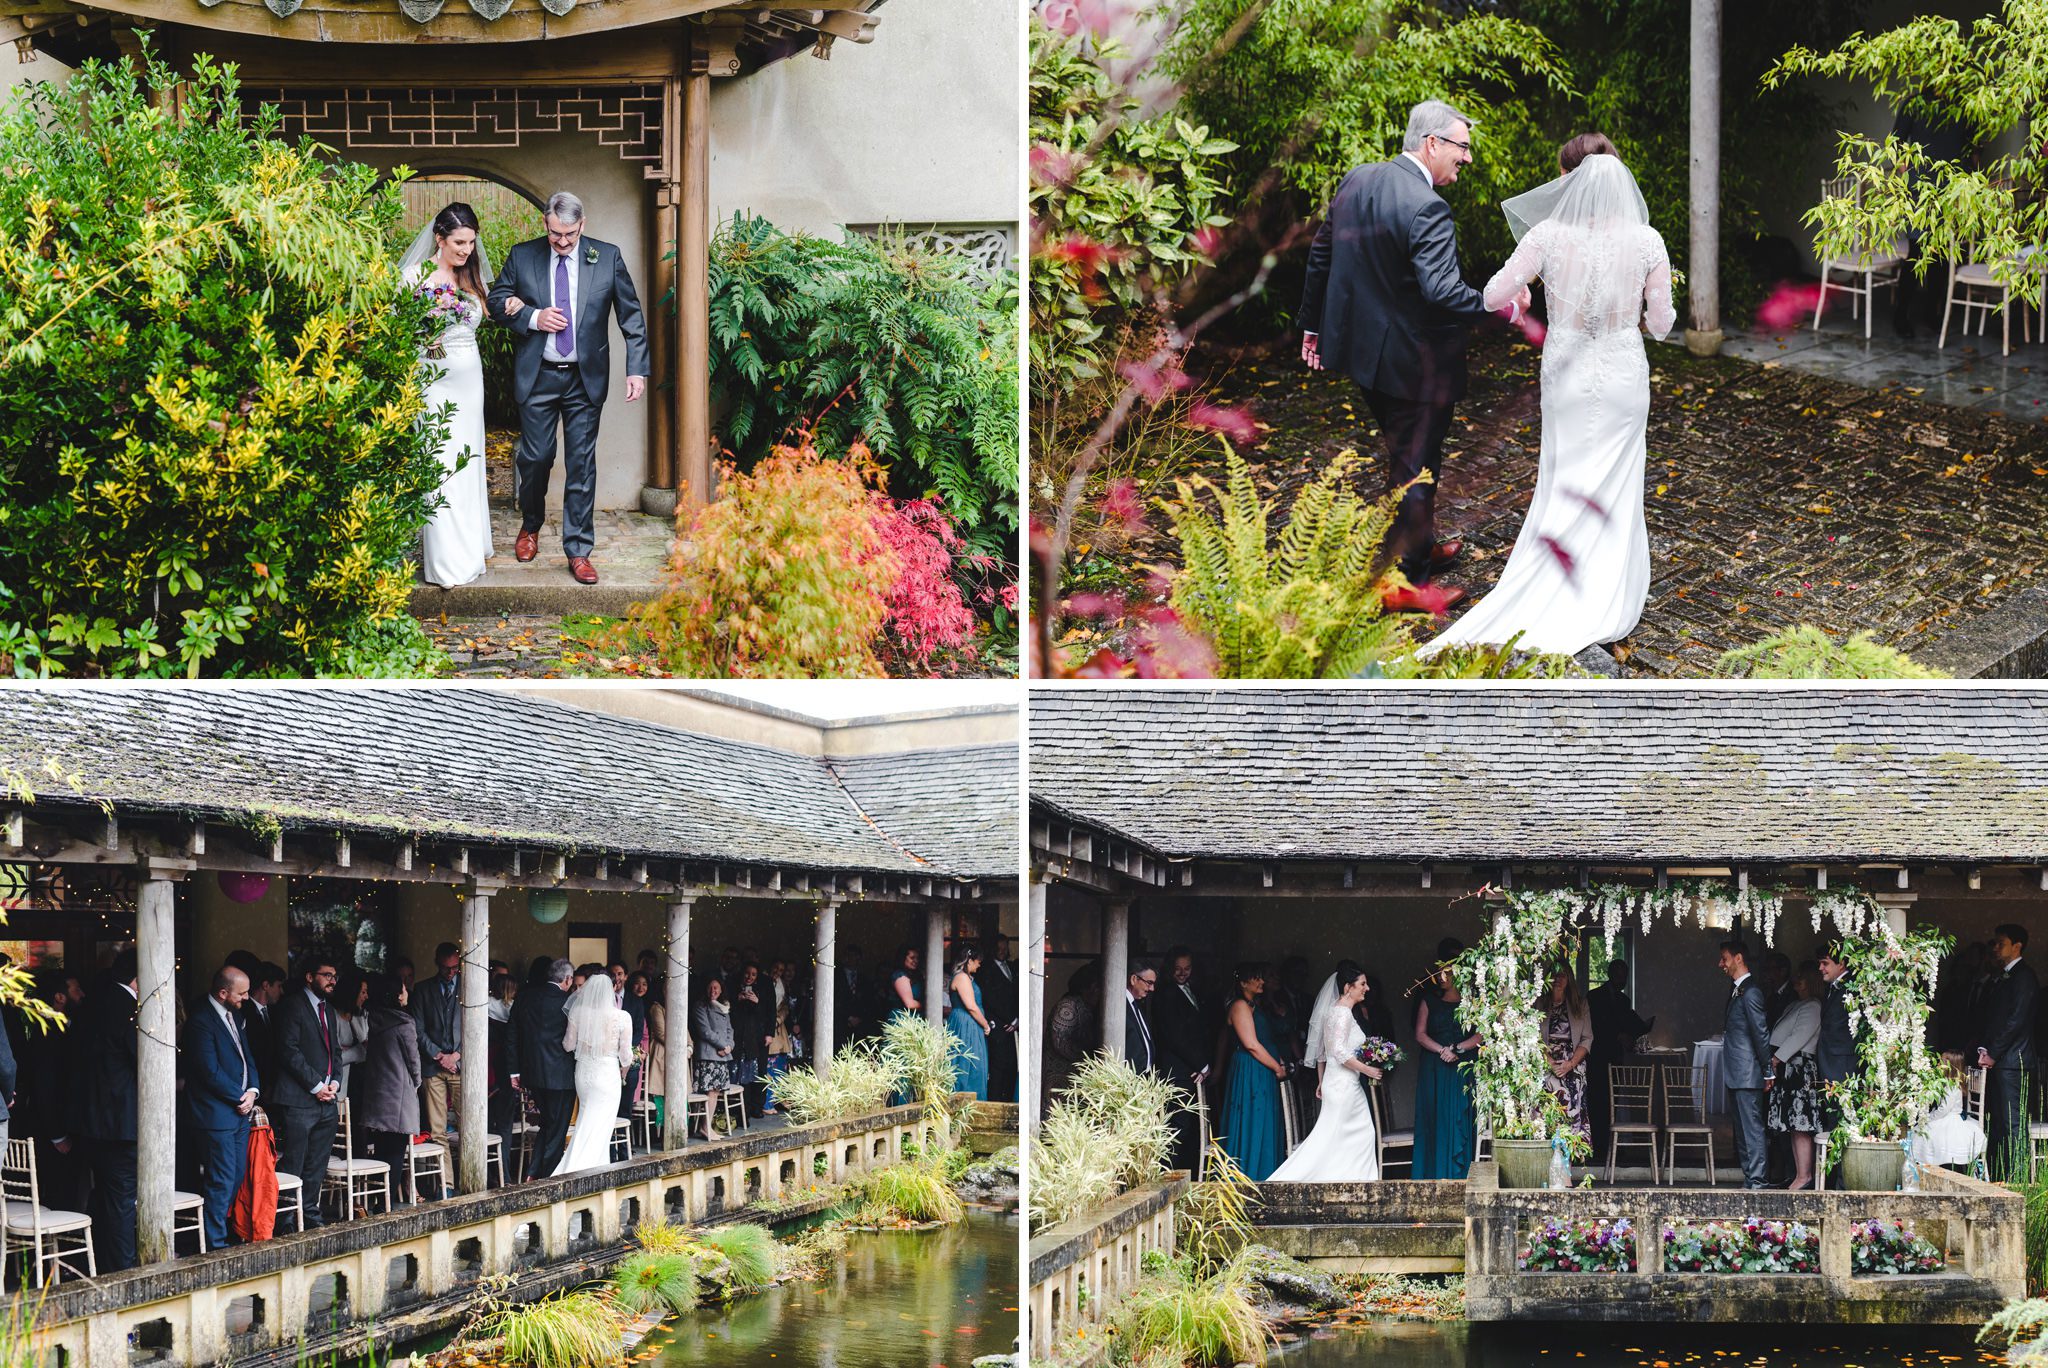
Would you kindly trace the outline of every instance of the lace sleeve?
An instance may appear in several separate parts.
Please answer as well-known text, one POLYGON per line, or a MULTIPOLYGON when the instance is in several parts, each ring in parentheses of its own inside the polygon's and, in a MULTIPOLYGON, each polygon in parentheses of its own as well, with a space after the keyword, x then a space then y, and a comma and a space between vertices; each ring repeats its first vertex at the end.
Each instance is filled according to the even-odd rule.
POLYGON ((1540 274, 1549 236, 1547 223, 1539 223, 1521 239, 1511 257, 1489 281, 1484 291, 1484 304, 1490 310, 1506 309, 1519 291, 1540 274))
POLYGON ((1645 242, 1646 270, 1644 288, 1644 299, 1647 311, 1646 323, 1651 335, 1662 341, 1669 333, 1675 322, 1672 275, 1667 250, 1662 238, 1654 229, 1648 229, 1645 242))
POLYGON ((572 1054, 576 1052, 578 1042, 577 1023, 577 1014, 572 1012, 567 1015, 567 1024, 562 1044, 565 1051, 572 1054))
POLYGON ((1320 1057, 1333 1067, 1341 1068, 1345 1060, 1351 1057, 1349 1045, 1349 1033, 1354 1024, 1349 1012, 1334 1009, 1328 1015, 1319 1044, 1320 1057))
POLYGON ((632 1063, 633 1047, 631 1037, 631 1018, 621 1010, 614 1021, 613 1033, 616 1038, 616 1052, 622 1070, 630 1069, 632 1063))

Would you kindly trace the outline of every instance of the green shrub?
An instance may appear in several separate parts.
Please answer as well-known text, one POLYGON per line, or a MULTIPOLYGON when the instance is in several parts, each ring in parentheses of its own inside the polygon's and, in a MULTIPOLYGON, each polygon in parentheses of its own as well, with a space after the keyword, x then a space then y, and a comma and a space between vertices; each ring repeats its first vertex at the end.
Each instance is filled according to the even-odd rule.
POLYGON ((628 1256, 617 1265, 612 1276, 612 1285, 619 1304, 634 1316, 659 1308, 682 1312, 692 1309, 698 1304, 698 1276, 696 1262, 685 1253, 657 1253, 644 1249, 628 1256))
POLYGON ((400 203, 369 168, 332 162, 310 142, 292 148, 277 139, 274 112, 245 124, 233 74, 199 57, 187 82, 146 53, 143 65, 86 63, 62 92, 40 83, 18 88, 0 123, 0 336, 0 668, 17 674, 140 675, 375 673, 416 668, 426 653, 406 612, 415 540, 439 493, 445 415, 423 421, 418 352, 423 313, 380 245, 400 203))
POLYGON ((483 1336, 502 1340, 501 1362, 521 1368, 605 1368, 620 1361, 626 1319, 618 1303, 607 1294, 588 1292, 572 1292, 529 1304, 502 1308, 478 1323, 483 1336))
POLYGON ((686 1226, 673 1225, 661 1220, 661 1222, 641 1222, 634 1228, 633 1237, 642 1250, 658 1254, 685 1253, 698 1246, 695 1232, 686 1226))
POLYGON ((1125 1148, 1118 1138, 1096 1127, 1087 1114, 1070 1101, 1059 1100, 1047 1108, 1029 1151, 1027 1192, 1030 1222, 1034 1231, 1050 1228, 1088 1211, 1113 1198, 1119 1190, 1118 1173, 1124 1162, 1125 1148))
POLYGON ((1136 1070, 1122 1059, 1100 1051, 1085 1058, 1073 1072, 1065 1097, 1080 1107, 1099 1128, 1117 1137, 1123 1146, 1123 1157, 1116 1177, 1128 1186, 1148 1182, 1162 1174, 1176 1138, 1170 1117, 1187 1108, 1191 1100, 1183 1090, 1153 1072, 1136 1070))
POLYGON ((882 1029, 882 1057, 892 1065, 914 1099, 943 1108, 953 1092, 957 1078, 955 1064, 967 1054, 964 1042, 945 1027, 926 1018, 899 1012, 892 1015, 882 1029))
POLYGON ((961 1221, 965 1214, 964 1204, 942 1173, 923 1163, 907 1163, 888 1166, 865 1175, 857 1190, 859 1206, 855 1219, 858 1224, 886 1224, 884 1217, 917 1223, 961 1221))
POLYGON ((890 1099, 904 1084, 898 1060, 885 1057, 872 1041, 858 1041, 841 1048, 835 1056, 827 1077, 822 1080, 810 1066, 794 1066, 768 1084, 776 1106, 787 1113, 795 1124, 809 1124, 870 1114, 886 1107, 890 1099))
POLYGON ((706 1227, 696 1236, 699 1242, 723 1255, 730 1266, 732 1286, 741 1289, 763 1287, 773 1282, 777 1267, 776 1244, 770 1231, 764 1226, 748 1223, 706 1227))
POLYGON ((886 464, 891 495, 937 497, 974 551, 1014 563, 1018 439, 1014 274, 987 286, 975 283, 960 260, 912 247, 898 238, 873 239, 849 231, 843 243, 781 232, 765 219, 738 215, 715 236, 710 269, 713 396, 724 412, 723 436, 744 469, 778 446, 808 439, 829 452, 864 445, 886 464))
POLYGON ((1917 664, 1903 653, 1874 641, 1868 631, 1859 631, 1840 643, 1818 626, 1801 625, 1767 636, 1753 645, 1728 651, 1717 661, 1718 674, 1757 679, 1936 679, 1950 677, 1917 664))
POLYGON ((1267 1361, 1268 1334, 1251 1300, 1252 1278, 1248 1262, 1241 1257, 1210 1276, 1195 1276, 1183 1261, 1168 1260, 1163 1270, 1144 1277, 1116 1309, 1113 1320, 1116 1361, 1135 1364, 1262 1365, 1267 1361))

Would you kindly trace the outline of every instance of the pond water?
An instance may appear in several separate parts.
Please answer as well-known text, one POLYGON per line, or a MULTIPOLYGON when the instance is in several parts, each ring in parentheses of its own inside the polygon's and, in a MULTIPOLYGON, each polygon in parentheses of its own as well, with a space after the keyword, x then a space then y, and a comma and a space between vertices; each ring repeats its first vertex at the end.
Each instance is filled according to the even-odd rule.
POLYGON ((788 1284, 720 1308, 707 1308, 673 1320, 641 1347, 651 1368, 797 1368, 965 1368, 977 1356, 1011 1351, 1018 1330, 1018 1225, 1016 1217, 972 1209, 962 1224, 923 1233, 854 1233, 838 1272, 823 1281, 788 1284))
POLYGON ((1462 1323, 1394 1323, 1326 1331, 1285 1347, 1271 1361, 1278 1368, 1326 1368, 1369 1364, 1376 1368, 1936 1368, 2004 1364, 2003 1352, 1986 1352, 1974 1344, 1975 1326, 1886 1327, 1669 1325, 1615 1326, 1568 1324, 1469 1325, 1462 1323))

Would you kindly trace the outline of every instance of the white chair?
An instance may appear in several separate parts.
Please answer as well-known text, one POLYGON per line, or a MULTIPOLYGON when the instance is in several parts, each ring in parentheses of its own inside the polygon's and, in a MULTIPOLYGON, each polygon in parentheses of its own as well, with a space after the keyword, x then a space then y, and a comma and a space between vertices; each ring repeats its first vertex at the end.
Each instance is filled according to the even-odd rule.
POLYGON ((409 1137, 406 1151, 407 1185, 410 1201, 416 1206, 424 1200, 421 1191, 422 1180, 431 1176, 439 1193, 445 1195, 450 1185, 449 1164, 449 1150, 444 1144, 433 1141, 423 1141, 409 1137))
POLYGON ((2028 1141, 2029 1151, 2028 1160, 2029 1184, 2037 1181, 2040 1170, 2048 1161, 2048 1122, 2032 1121, 2028 1128, 2028 1141))
POLYGON ((302 1179, 297 1175, 280 1171, 276 1175, 278 1194, 276 1210, 277 1217, 281 1218, 289 1204, 295 1218, 295 1229, 301 1233, 306 1229, 302 1179))
POLYGON ((9 1247, 24 1248, 30 1253, 34 1285, 44 1287, 47 1273, 50 1281, 60 1281, 64 1272, 90 1279, 97 1275, 90 1217, 86 1214, 46 1208, 41 1203, 33 1140, 13 1137, 6 1142, 4 1163, 0 1163, 0 1200, 4 1200, 4 1226, 0 1226, 0 1264, 5 1262, 9 1247), (74 1261, 82 1253, 83 1266, 74 1261))
POLYGON ((175 1252, 177 1236, 189 1233, 196 1237, 200 1254, 207 1252, 208 1246, 205 1233, 204 1208, 204 1197, 200 1194, 174 1190, 172 1196, 173 1227, 172 1232, 173 1240, 172 1247, 175 1252))
POLYGON ((2019 294, 1994 278, 1989 264, 1973 261, 1950 264, 1948 290, 1938 348, 1945 347, 1951 312, 1959 305, 1963 311, 1961 334, 1967 337, 1972 310, 1978 313, 1978 335, 1983 336, 1991 312, 2000 312, 2002 327, 2002 355, 2010 356, 2010 321, 2015 306, 2021 310, 2024 341, 2031 341, 2030 317, 2025 311, 2028 306, 2042 307, 2047 304, 2041 291, 2030 287, 2026 294, 2019 294))
POLYGON ((1194 1166, 1193 1179, 1198 1182, 1206 1181, 1212 1135, 1209 1113, 1202 1087, 1198 1085, 1194 1090, 1193 1107, 1196 1113, 1198 1122, 1198 1148, 1194 1166))
MULTIPOLYGON (((1821 259, 1820 286, 1813 326, 1818 331, 1829 289, 1848 294, 1852 300, 1852 320, 1861 309, 1866 339, 1870 339, 1876 289, 1896 289, 1909 252, 1906 244, 1899 240, 1879 247, 1860 241, 1849 255, 1821 259), (1861 284, 1836 282, 1838 276, 1861 284)), ((1860 185, 1854 178, 1837 178, 1822 181, 1822 201, 1860 198, 1860 185)))
POLYGON ((636 1094, 630 1113, 635 1141, 644 1152, 651 1153, 656 1149, 655 1104, 649 1099, 647 1091, 647 1070, 643 1067, 640 1071, 636 1094))
POLYGON ((1973 1068, 1968 1071, 1962 1093, 1962 1116, 1975 1120, 1982 1124, 1984 1120, 1988 1077, 1988 1070, 1973 1068))
POLYGON ((745 1103, 745 1086, 734 1084, 723 1089, 718 1096, 717 1103, 719 1114, 726 1121, 728 1133, 750 1129, 745 1103))
POLYGON ((355 1219, 359 1207, 367 1215, 369 1199, 374 1196, 381 1198, 383 1210, 389 1212, 392 1208, 391 1185, 391 1165, 385 1161, 355 1156, 352 1140, 352 1122, 349 1102, 344 1098, 340 1104, 340 1125, 336 1132, 323 1187, 323 1197, 330 1192, 339 1196, 341 1219, 355 1219))
POLYGON ((1679 1146, 1701 1150, 1709 1185, 1717 1185, 1714 1160, 1714 1131, 1706 1122, 1703 1107, 1705 1091, 1705 1069, 1699 1066, 1667 1064, 1662 1066, 1667 1124, 1665 1130, 1665 1174, 1675 1183, 1679 1146))
POLYGON ((626 1117, 618 1117, 613 1121, 609 1153, 610 1162, 619 1163, 629 1161, 632 1156, 632 1120, 626 1117))
POLYGON ((1414 1129, 1393 1130, 1389 1128, 1390 1106, 1385 1096, 1385 1084, 1379 1080, 1370 1083, 1369 1093, 1376 1133, 1380 1178, 1387 1179, 1389 1166, 1397 1165, 1405 1168, 1412 1178, 1415 1135, 1414 1129), (1389 1150, 1404 1150, 1408 1153, 1405 1159, 1389 1159, 1389 1150))
POLYGON ((1647 1065, 1610 1065, 1609 1072, 1610 1143, 1607 1158, 1607 1183, 1615 1183, 1618 1150, 1625 1145, 1646 1147, 1648 1151, 1653 1185, 1663 1182, 1658 1151, 1659 1129, 1654 1120, 1654 1069, 1647 1065))
POLYGON ((1299 1144, 1299 1130, 1296 1113, 1296 1101, 1294 1089, 1290 1080, 1282 1079, 1279 1083, 1279 1093, 1283 1125, 1284 1154, 1291 1154, 1299 1144))

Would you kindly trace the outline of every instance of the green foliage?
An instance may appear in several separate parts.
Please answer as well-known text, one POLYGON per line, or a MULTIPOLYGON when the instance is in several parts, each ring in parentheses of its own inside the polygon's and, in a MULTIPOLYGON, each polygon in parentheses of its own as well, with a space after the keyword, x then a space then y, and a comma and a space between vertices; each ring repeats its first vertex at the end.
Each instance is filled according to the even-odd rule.
POLYGON ((775 1104, 799 1125, 866 1115, 883 1109, 904 1083, 899 1059, 885 1056, 873 1041, 859 1041, 842 1047, 835 1055, 826 1077, 821 1079, 810 1066, 794 1066, 768 1084, 775 1104))
POLYGON ((1163 1268, 1142 1278, 1113 1314, 1113 1362, 1133 1364, 1262 1365, 1267 1361, 1268 1333, 1252 1301, 1253 1279, 1249 1259, 1242 1255, 1207 1276, 1198 1274, 1183 1260, 1167 1260, 1163 1268))
POLYGON ((1119 1190, 1118 1174, 1124 1165, 1125 1147, 1120 1137, 1100 1128, 1080 1107, 1068 1101, 1055 1101, 1046 1111, 1029 1151, 1029 1175, 1026 1187, 1030 1225, 1034 1232, 1047 1229, 1086 1213, 1115 1197, 1119 1190))
POLYGON ((888 1165, 863 1176, 856 1190, 855 1225, 882 1225, 902 1221, 918 1224, 935 1222, 950 1223, 964 1219, 965 1205, 941 1172, 923 1162, 888 1165))
POLYGON ((633 1238, 644 1251, 660 1254, 672 1254, 683 1253, 697 1246, 694 1232, 688 1227, 661 1222, 643 1222, 634 1227, 633 1238))
POLYGON ((1255 1233, 1250 1211, 1261 1202, 1257 1184, 1250 1180, 1220 1143, 1212 1140, 1207 1158, 1207 1180, 1193 1184, 1174 1210, 1177 1246, 1198 1275, 1207 1276, 1221 1271, 1253 1242, 1255 1233))
POLYGON ((2010 1301, 1981 1328, 1976 1338, 1979 1343, 2003 1344, 2007 1345, 2006 1362, 2014 1365, 2048 1363, 2048 1298, 2034 1297, 2010 1301))
POLYGON ((607 1293, 577 1291, 524 1305, 503 1307, 486 1316, 476 1327, 484 1337, 501 1340, 500 1361, 518 1368, 605 1368, 619 1361, 626 1318, 619 1303, 607 1293))
POLYGON ((612 1287, 620 1305, 634 1317, 658 1308, 686 1312, 698 1304, 697 1269, 696 1262, 684 1253, 660 1253, 643 1250, 628 1256, 617 1265, 612 1274, 612 1287))
POLYGON ((1874 918, 1864 934, 1844 934, 1839 954, 1847 968, 1844 1000, 1857 1041, 1858 1071, 1832 1091, 1841 1117, 1831 1142, 1838 1151, 1852 1141, 1906 1141, 1953 1085, 1953 1079, 1925 1043, 1940 961, 1954 949, 1954 938, 1924 926, 1898 937, 1882 919, 1874 918))
POLYGON ((1859 631, 1840 643, 1818 626, 1801 625, 1772 634, 1749 646, 1730 650, 1721 656, 1716 667, 1721 675, 1759 679, 1938 679, 1950 676, 1917 664, 1905 654, 1874 641, 1868 631, 1859 631))
POLYGON ((1173 113, 1144 118, 1142 102, 1115 79, 1107 68, 1121 55, 1115 47, 1092 48, 1036 22, 1031 26, 1030 135, 1035 154, 1030 200, 1036 246, 1031 275, 1031 336, 1035 392, 1102 374, 1120 323, 1151 312, 1155 300, 1206 260, 1195 241, 1198 233, 1230 221, 1222 209, 1222 161, 1238 146, 1173 113))
POLYGON ((942 1113, 957 1080, 956 1064, 967 1055, 965 1043, 942 1025, 919 1015, 896 1012, 884 1024, 881 1035, 882 1058, 890 1062, 914 1099, 924 1101, 928 1111, 937 1106, 942 1113))
POLYGON ((776 1274, 777 1258, 775 1241, 771 1233, 764 1225, 740 1223, 705 1228, 696 1234, 699 1242, 723 1255, 730 1265, 732 1286, 742 1289, 758 1288, 772 1283, 776 1274))
POLYGON ((1175 1137, 1169 1117, 1189 1104, 1187 1094, 1159 1076, 1133 1069, 1127 1062, 1104 1052, 1089 1056, 1074 1070, 1069 1084, 1048 1109, 1030 1151, 1027 1189, 1033 1229, 1052 1227, 1107 1200, 1123 1188, 1152 1181, 1162 1174, 1175 1137))
POLYGON ((963 262, 892 238, 877 240, 849 231, 843 244, 781 232, 764 218, 736 216, 713 241, 710 270, 713 395, 724 412, 723 435, 744 469, 801 433, 828 451, 845 451, 862 444, 887 464, 891 494, 938 498, 974 551, 1012 562, 1017 516, 1016 284, 1012 275, 985 286, 972 280, 963 262))
POLYGON ((0 1368, 43 1368, 48 1350, 39 1336, 43 1315, 43 1307, 49 1290, 46 1286, 30 1297, 25 1289, 10 1297, 4 1310, 0 1312, 0 1368))
POLYGON ((377 673, 418 669, 427 655, 417 627, 403 627, 412 576, 407 558, 439 492, 445 414, 423 421, 417 350, 424 313, 380 247, 399 202, 369 168, 332 163, 311 143, 280 143, 273 113, 245 125, 233 74, 199 57, 187 82, 145 53, 145 65, 86 63, 61 93, 42 83, 19 88, 0 122, 0 301, 0 668, 19 674, 142 675, 377 673))

